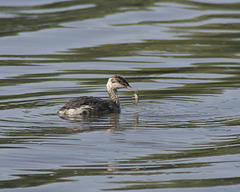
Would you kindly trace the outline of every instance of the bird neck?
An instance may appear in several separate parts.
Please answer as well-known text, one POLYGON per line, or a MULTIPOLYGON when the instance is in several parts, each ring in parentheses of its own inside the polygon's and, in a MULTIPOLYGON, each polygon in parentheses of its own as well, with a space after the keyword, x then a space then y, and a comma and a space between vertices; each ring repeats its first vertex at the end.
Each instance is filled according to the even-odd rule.
POLYGON ((111 101, 117 105, 118 106, 120 106, 119 97, 118 99, 118 94, 117 90, 112 88, 113 87, 107 87, 107 89, 109 96, 110 101, 111 101))

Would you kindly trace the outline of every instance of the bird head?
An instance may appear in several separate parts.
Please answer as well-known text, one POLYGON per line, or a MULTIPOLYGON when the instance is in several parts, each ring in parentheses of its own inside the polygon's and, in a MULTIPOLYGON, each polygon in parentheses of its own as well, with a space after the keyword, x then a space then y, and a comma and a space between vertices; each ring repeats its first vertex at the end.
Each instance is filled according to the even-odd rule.
POLYGON ((118 75, 116 75, 110 78, 109 79, 107 85, 107 87, 112 87, 110 88, 117 90, 115 89, 126 88, 130 90, 135 93, 137 93, 137 91, 132 88, 129 84, 126 79, 118 75))

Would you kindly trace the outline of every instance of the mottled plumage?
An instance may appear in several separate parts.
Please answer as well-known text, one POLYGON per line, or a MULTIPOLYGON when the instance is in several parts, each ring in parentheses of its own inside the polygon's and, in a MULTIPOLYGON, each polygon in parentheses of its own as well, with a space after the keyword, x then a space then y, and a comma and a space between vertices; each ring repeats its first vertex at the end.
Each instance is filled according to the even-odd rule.
POLYGON ((120 109, 116 104, 109 100, 104 100, 100 98, 84 96, 82 97, 80 97, 72 99, 65 105, 59 110, 59 113, 67 114, 68 112, 68 111, 72 114, 74 114, 73 110, 75 111, 76 115, 79 114, 99 113, 104 113, 119 112, 120 110, 120 109), (70 112, 69 110, 73 109, 70 112))

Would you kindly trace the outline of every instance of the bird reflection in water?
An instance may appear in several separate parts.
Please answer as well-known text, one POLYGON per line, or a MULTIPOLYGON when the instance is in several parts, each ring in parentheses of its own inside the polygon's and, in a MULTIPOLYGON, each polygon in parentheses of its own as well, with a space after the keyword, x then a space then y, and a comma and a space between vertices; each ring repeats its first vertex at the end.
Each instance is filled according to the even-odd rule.
MULTIPOLYGON (((67 126, 68 130, 75 132, 91 131, 96 130, 103 129, 107 129, 107 131, 112 132, 116 131, 120 126, 119 117, 120 119, 120 114, 118 113, 109 113, 111 114, 93 115, 84 116, 82 115, 75 116, 73 117, 65 116, 65 118, 61 116, 62 119, 69 120, 69 121, 66 126, 67 126)), ((133 127, 137 127, 139 123, 139 118, 138 113, 135 113, 134 118, 132 121, 133 125, 133 127)))

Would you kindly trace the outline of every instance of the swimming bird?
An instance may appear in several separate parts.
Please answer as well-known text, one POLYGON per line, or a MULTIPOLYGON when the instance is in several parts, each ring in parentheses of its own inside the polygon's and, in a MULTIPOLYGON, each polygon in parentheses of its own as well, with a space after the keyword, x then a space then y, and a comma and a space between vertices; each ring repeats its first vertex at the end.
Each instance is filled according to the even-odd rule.
POLYGON ((109 100, 104 100, 100 98, 88 96, 84 96, 72 99, 59 110, 58 112, 60 116, 68 116, 81 115, 85 115, 103 113, 107 113, 120 112, 120 103, 118 95, 117 89, 126 88, 134 93, 135 98, 137 102, 135 103, 137 106, 138 102, 138 95, 137 91, 130 86, 126 79, 118 75, 116 75, 110 78, 109 78, 106 85, 108 94, 109 94, 109 100))

